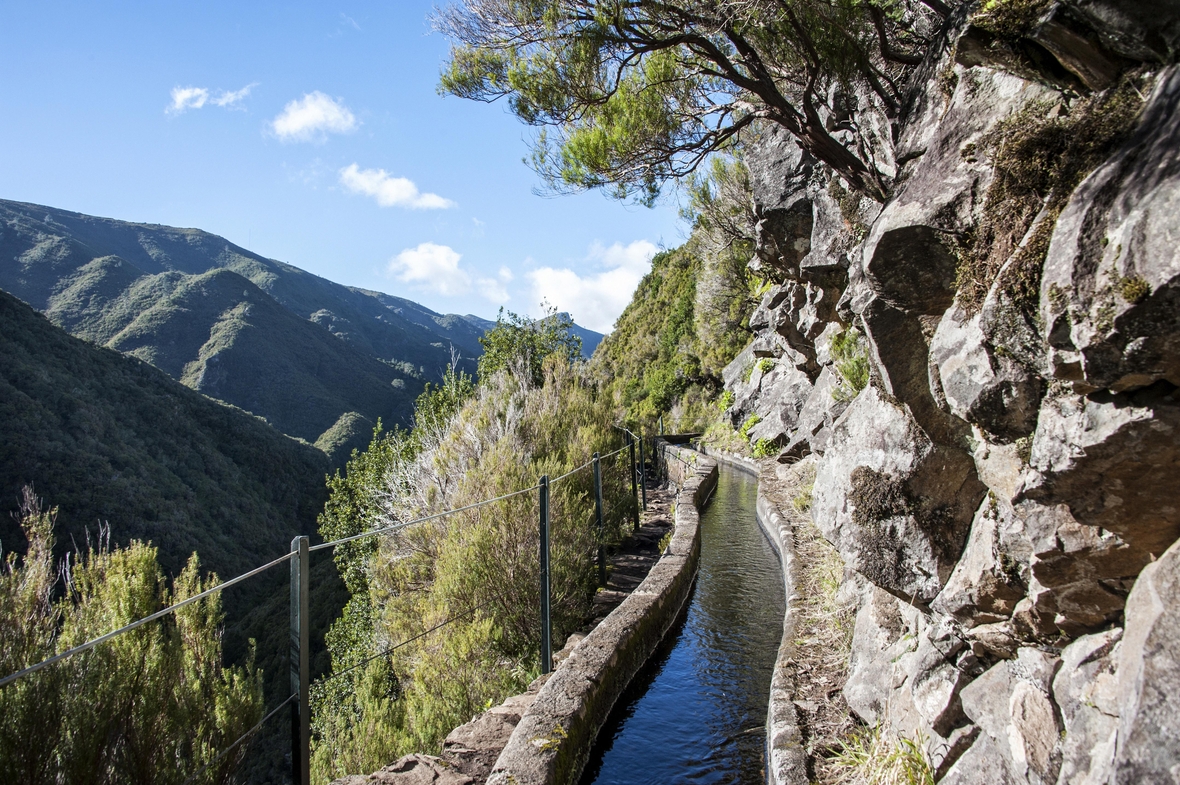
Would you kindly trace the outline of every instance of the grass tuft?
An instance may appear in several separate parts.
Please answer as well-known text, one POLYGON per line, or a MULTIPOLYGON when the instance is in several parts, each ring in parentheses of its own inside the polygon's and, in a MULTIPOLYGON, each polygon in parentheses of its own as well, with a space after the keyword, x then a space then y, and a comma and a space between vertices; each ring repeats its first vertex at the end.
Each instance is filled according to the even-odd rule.
POLYGON ((935 785, 932 767, 923 749, 924 740, 921 736, 915 741, 905 737, 891 738, 877 726, 854 733, 841 742, 839 752, 832 760, 838 772, 837 783, 855 783, 859 785, 935 785))

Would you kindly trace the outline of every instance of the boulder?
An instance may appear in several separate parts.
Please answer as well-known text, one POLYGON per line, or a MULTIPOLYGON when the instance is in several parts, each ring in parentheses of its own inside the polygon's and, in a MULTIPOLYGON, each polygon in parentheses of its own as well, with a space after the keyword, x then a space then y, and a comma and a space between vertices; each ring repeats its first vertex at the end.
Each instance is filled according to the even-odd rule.
POLYGON ((771 289, 763 297, 749 320, 751 329, 765 338, 769 336, 778 346, 777 354, 808 373, 813 380, 818 374, 819 366, 816 360, 815 342, 832 321, 836 320, 835 309, 841 294, 841 289, 830 285, 826 287, 812 283, 792 280, 771 289))
POLYGON ((1053 681, 1053 695, 1061 715, 1065 731, 1062 749, 1062 762, 1058 785, 1106 785, 1114 756, 1118 722, 1118 683, 1116 669, 1117 647, 1123 631, 1118 627, 1095 634, 1081 637, 1062 650, 1060 668, 1053 681))
POLYGON ((936 596, 949 577, 961 553, 975 511, 984 493, 970 456, 959 449, 939 446, 931 441, 905 410, 871 385, 855 399, 833 427, 832 438, 817 473, 811 516, 826 538, 836 546, 846 563, 878 586, 908 601, 927 603, 936 596))
POLYGON ((798 277, 800 261, 810 252, 813 221, 812 199, 807 189, 817 164, 810 155, 805 153, 788 133, 776 124, 766 124, 761 128, 757 144, 750 145, 747 160, 754 203, 756 252, 759 265, 773 280, 780 280, 798 277))
POLYGON ((1180 486, 1180 404, 1172 386, 1163 381, 1149 388, 1122 394, 1096 393, 1089 396, 1063 395, 1050 399, 1042 406, 1031 450, 1031 468, 1017 497, 1036 501, 1043 505, 1067 505, 1071 514, 1079 523, 1113 532, 1131 549, 1126 558, 1140 560, 1140 566, 1166 550, 1180 534, 1180 506, 1176 501, 1175 489, 1180 486))
POLYGON ((476 780, 457 771, 447 762, 437 757, 420 754, 413 754, 402 757, 394 763, 369 775, 351 775, 333 781, 332 785, 474 785, 476 780))
POLYGON ((1150 553, 1132 547, 1111 531, 1078 523, 1064 504, 1047 506, 1025 501, 1015 507, 1023 522, 1031 547, 1029 591, 1030 612, 1037 618, 1033 627, 1044 628, 1043 634, 1051 637, 1061 632, 1072 637, 1097 630, 1118 619, 1122 612, 1127 595, 1139 571, 1150 559, 1150 553))
POLYGON ((1119 56, 1129 59, 1165 64, 1174 61, 1180 52, 1180 3, 1175 0, 1137 0, 1131 3, 1124 0, 1064 0, 1064 4, 1068 6, 1078 15, 1085 19, 1107 49, 1119 56))
POLYGON ((875 292, 890 305, 913 315, 941 315, 953 302, 957 262, 954 252, 957 237, 975 225, 992 172, 985 162, 967 160, 961 153, 963 146, 976 141, 1002 119, 1027 102, 1047 94, 1047 88, 1005 73, 984 69, 965 70, 932 135, 924 144, 924 151, 900 189, 874 223, 864 248, 864 270, 875 292))
POLYGON ((1007 660, 994 666, 961 691, 962 707, 967 715, 990 740, 1016 781, 1039 785, 1056 782, 1061 760, 1061 730, 1051 695, 1051 685, 1059 663, 1057 658, 1034 648, 1020 648, 1015 660, 1007 660))
POLYGON ((1176 782, 1180 775, 1180 723, 1177 719, 1176 697, 1180 690, 1180 580, 1180 545, 1173 545, 1161 558, 1143 570, 1127 601, 1125 630, 1118 655, 1119 701, 1119 729, 1112 784, 1176 782))
POLYGON ((477 778, 484 777, 491 771, 497 758, 507 743, 527 706, 521 706, 515 710, 498 707, 481 714, 471 721, 452 730, 444 740, 443 754, 460 773, 477 778))
POLYGON ((749 385, 757 391, 751 412, 759 418, 759 422, 748 430, 748 436, 752 442, 766 440, 780 447, 787 443, 798 422, 801 410, 813 391, 811 381, 805 373, 788 365, 777 363, 769 370, 764 372, 759 366, 755 366, 749 385))
POLYGON ((937 376, 939 370, 928 351, 928 342, 937 324, 938 317, 920 317, 894 307, 879 297, 874 297, 864 307, 861 317, 864 326, 873 371, 883 391, 905 405, 916 422, 935 442, 947 445, 962 444, 969 431, 968 423, 948 412, 937 376))
POLYGON ((1028 564, 1027 552, 1012 555, 1009 541, 1022 542, 1023 526, 1008 504, 989 491, 975 515, 966 547, 945 586, 931 605, 932 610, 952 616, 968 627, 999 622, 1011 617, 1017 602, 1026 595, 1028 564))
POLYGON ((1009 766, 993 740, 986 733, 979 733, 971 745, 938 782, 942 785, 1023 785, 1011 771, 1009 766))
POLYGON ((912 738, 937 736, 945 740, 961 722, 963 714, 960 698, 960 690, 971 681, 973 675, 957 666, 957 655, 967 644, 955 629, 954 623, 947 618, 922 614, 911 650, 900 654, 894 664, 893 692, 890 696, 886 715, 887 723, 891 728, 912 738))
POLYGON ((831 439, 832 427, 849 404, 837 374, 829 365, 825 365, 798 415, 788 444, 779 457, 779 462, 792 462, 814 452, 822 455, 831 439))
POLYGON ((868 725, 876 725, 883 719, 893 688, 893 662, 916 646, 916 641, 899 607, 899 599, 866 581, 862 582, 849 659, 848 676, 842 692, 851 710, 868 725))
POLYGON ((981 428, 991 436, 1010 442, 1029 434, 1035 427, 1042 386, 1041 379, 1006 350, 997 351, 997 344, 988 339, 983 329, 984 311, 970 316, 959 306, 948 310, 942 317, 931 341, 930 356, 937 368, 943 396, 950 411, 958 417, 981 428))
POLYGON ((1090 175, 1073 193, 1056 223, 1043 269, 1040 312, 1053 353, 1052 364, 1056 377, 1073 383, 1079 392, 1107 389, 1118 392, 1146 386, 1162 379, 1180 386, 1180 245, 1176 242, 1174 218, 1180 207, 1180 68, 1170 68, 1160 75, 1137 128, 1120 150, 1090 175))

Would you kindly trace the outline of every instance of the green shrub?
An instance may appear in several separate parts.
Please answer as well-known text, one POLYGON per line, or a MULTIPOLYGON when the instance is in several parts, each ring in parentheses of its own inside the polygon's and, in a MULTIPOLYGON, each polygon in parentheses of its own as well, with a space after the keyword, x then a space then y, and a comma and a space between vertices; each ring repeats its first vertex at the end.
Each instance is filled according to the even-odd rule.
POLYGON ((748 440, 749 436, 749 431, 763 419, 758 414, 754 414, 749 416, 739 429, 738 432, 743 438, 748 440))
MULTIPOLYGON (((216 594, 0 688, 0 781, 28 783, 182 783, 206 764, 212 765, 196 783, 230 783, 247 750, 241 745, 216 764, 212 759, 262 718, 262 674, 252 666, 222 667, 220 594, 216 594)), ((52 555, 55 509, 45 512, 27 487, 19 518, 29 546, 22 562, 9 552, 0 571, 0 673, 12 673, 197 594, 217 582, 215 574, 202 579, 195 553, 168 590, 153 547, 133 540, 127 548, 109 548, 106 532, 66 569, 55 568, 52 555), (66 582, 64 595, 54 600, 54 586, 59 571, 66 582)))
MULTIPOLYGON (((374 539, 369 545, 337 556, 354 595, 328 637, 334 674, 315 685, 313 765, 318 780, 378 768, 411 751, 436 751, 446 733, 489 705, 523 689, 539 672, 537 606, 537 493, 533 491, 374 539), (424 630, 444 622, 445 627, 412 641, 424 630), (387 652, 392 643, 413 642, 387 652)), ((527 377, 502 371, 481 379, 480 385, 432 432, 377 433, 370 454, 355 456, 344 478, 335 481, 323 532, 326 537, 347 533, 345 512, 352 510, 364 523, 349 525, 360 530, 454 509, 535 485, 541 474, 555 478, 586 462, 592 452, 609 453, 621 443, 609 410, 580 367, 557 353, 545 360, 539 387, 527 377)), ((591 472, 585 469, 551 485, 551 574, 554 641, 582 627, 595 590, 596 575, 591 472)), ((605 544, 614 546, 627 534, 632 501, 623 461, 604 462, 605 544)))
POLYGON ((867 386, 869 378, 869 367, 868 352, 862 336, 854 327, 850 327, 833 337, 831 344, 831 356, 842 383, 833 389, 833 396, 838 400, 852 400, 867 386))
POLYGON ((761 459, 777 455, 779 448, 772 440, 763 438, 757 440, 752 449, 753 457, 761 459))

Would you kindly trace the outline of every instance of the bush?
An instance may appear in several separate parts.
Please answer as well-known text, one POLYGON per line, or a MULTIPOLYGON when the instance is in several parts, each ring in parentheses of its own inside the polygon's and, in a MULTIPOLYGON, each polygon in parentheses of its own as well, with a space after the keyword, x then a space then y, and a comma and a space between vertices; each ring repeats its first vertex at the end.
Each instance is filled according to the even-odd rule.
MULTIPOLYGON (((328 635, 334 673, 315 685, 313 763, 317 779, 376 769, 408 751, 436 751, 446 733, 487 706, 523 689, 539 671, 537 493, 532 491, 375 538, 365 550, 337 557, 354 593, 347 612, 328 635), (395 649, 391 648, 444 621, 446 626, 395 649)), ((502 370, 488 377, 429 439, 415 431, 376 436, 368 458, 358 454, 332 490, 337 512, 355 508, 369 529, 469 505, 535 485, 542 474, 557 477, 585 463, 593 452, 608 453, 621 443, 610 414, 579 367, 557 353, 542 364, 542 385, 502 370)), ((595 590, 597 534, 593 526, 592 473, 584 469, 550 486, 550 560, 554 641, 559 641, 583 625, 595 590)), ((624 463, 612 458, 603 464, 606 545, 618 544, 627 531, 632 501, 624 463)), ((347 532, 340 517, 325 516, 325 537, 347 532)))
MULTIPOLYGON (((215 764, 214 758, 262 718, 261 673, 252 666, 226 668, 222 666, 220 594, 216 594, 0 688, 0 782, 32 783, 181 783, 207 764, 212 764, 196 783, 229 783, 246 752, 244 744, 215 764)), ((30 489, 26 488, 19 519, 29 545, 22 563, 10 552, 0 573, 0 672, 10 674, 203 591, 218 581, 214 574, 202 580, 195 553, 168 591, 153 548, 135 540, 127 548, 109 548, 105 531, 83 556, 61 566, 65 595, 54 600, 53 528, 57 510, 44 511, 30 489)))
POLYGON ((867 348, 860 333, 854 327, 850 327, 833 337, 831 344, 831 355, 836 369, 841 379, 841 384, 833 390, 833 396, 838 400, 852 400, 867 386, 869 379, 869 365, 867 348))

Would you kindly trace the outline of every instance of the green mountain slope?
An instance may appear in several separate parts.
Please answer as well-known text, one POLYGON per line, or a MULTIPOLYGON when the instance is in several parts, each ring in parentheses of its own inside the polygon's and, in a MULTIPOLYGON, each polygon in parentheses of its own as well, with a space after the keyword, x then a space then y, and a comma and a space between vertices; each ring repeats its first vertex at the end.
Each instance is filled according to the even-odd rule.
POLYGON ((259 415, 283 432, 316 444, 337 458, 366 443, 376 418, 405 422, 425 381, 439 377, 456 349, 470 372, 481 350, 477 341, 483 330, 461 317, 440 315, 403 298, 338 285, 295 267, 259 256, 206 232, 97 218, 41 206, 0 200, 0 286, 44 312, 52 321, 78 337, 137 356, 193 388, 259 415))
MULTIPOLYGON (((281 434, 254 417, 189 390, 147 364, 73 338, 15 298, 0 291, 0 510, 15 510, 19 489, 30 482, 47 502, 59 507, 57 538, 64 548, 97 534, 99 522, 111 522, 117 542, 139 537, 157 544, 164 569, 177 573, 192 550, 198 551, 205 566, 229 577, 289 549, 293 535, 314 532, 316 516, 325 501, 324 477, 329 465, 322 453, 281 434)), ((21 549, 22 538, 11 516, 1 514, 0 541, 6 550, 21 549)))
MULTIPOLYGON (((195 549, 204 567, 227 579, 287 552, 294 535, 316 533, 316 518, 328 495, 324 480, 330 463, 321 451, 281 434, 257 417, 194 392, 145 362, 75 339, 10 294, 0 292, 0 551, 24 551, 24 540, 10 512, 17 508, 20 488, 30 483, 47 504, 60 508, 55 531, 59 552, 78 550, 108 527, 110 542, 123 545, 135 537, 155 544, 165 573, 175 575, 195 549)), ((264 671, 267 700, 271 705, 284 697, 287 684, 288 570, 280 566, 226 592, 225 652, 229 661, 238 662, 249 652, 248 639, 256 640, 256 661, 264 671)), ((330 556, 313 560, 312 637, 315 673, 327 668, 321 637, 347 597, 330 556)), ((273 723, 254 744, 246 765, 247 782, 280 781, 284 773, 283 754, 290 747, 282 723, 273 723)), ((239 290, 245 279, 225 271, 212 273, 214 280, 231 276, 239 290)))

